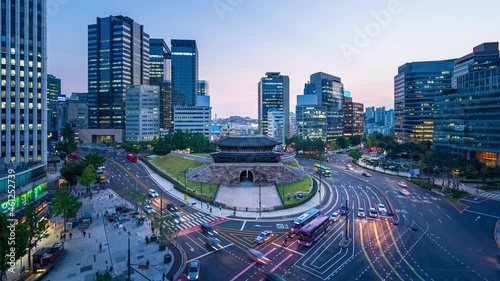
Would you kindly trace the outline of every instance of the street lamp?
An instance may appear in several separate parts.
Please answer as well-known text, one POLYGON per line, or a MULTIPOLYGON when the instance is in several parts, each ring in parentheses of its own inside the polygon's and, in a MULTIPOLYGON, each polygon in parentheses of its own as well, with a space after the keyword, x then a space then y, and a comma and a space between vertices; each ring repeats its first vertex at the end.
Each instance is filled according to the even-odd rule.
POLYGON ((322 178, 322 174, 323 172, 321 168, 322 164, 322 160, 321 155, 322 155, 322 151, 320 151, 319 154, 320 167, 318 168, 319 174, 319 187, 318 191, 319 197, 319 203, 321 203, 321 192, 322 178))

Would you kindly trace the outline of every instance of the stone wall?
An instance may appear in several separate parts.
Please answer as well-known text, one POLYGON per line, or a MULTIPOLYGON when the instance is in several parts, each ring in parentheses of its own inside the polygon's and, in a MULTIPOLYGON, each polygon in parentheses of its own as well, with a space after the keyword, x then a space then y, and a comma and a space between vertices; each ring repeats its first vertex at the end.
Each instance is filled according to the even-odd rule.
POLYGON ((198 173, 190 173, 189 181, 231 184, 239 184, 242 174, 245 176, 251 175, 254 183, 271 184, 285 182, 289 183, 301 181, 304 179, 298 173, 290 171, 290 169, 280 163, 214 163, 205 169, 198 171, 198 173))

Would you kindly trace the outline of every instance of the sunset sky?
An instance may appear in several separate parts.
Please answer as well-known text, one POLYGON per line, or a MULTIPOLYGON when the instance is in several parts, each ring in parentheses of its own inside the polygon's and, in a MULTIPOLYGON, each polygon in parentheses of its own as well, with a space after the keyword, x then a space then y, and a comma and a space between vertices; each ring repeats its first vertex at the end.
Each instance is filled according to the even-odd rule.
POLYGON ((199 56, 199 80, 209 80, 213 116, 224 117, 235 115, 257 117, 257 82, 268 71, 279 72, 290 77, 291 110, 295 112, 296 96, 302 94, 304 84, 308 81, 310 74, 321 71, 341 77, 345 89, 350 91, 354 101, 364 103, 365 107, 371 106, 393 108, 393 79, 398 67, 407 62, 456 58, 471 52, 473 47, 484 42, 499 41, 500 2, 492 0, 486 1, 375 0, 371 1, 326 0, 322 1, 274 0, 199 0, 174 1, 158 0, 139 1, 125 0, 88 1, 66 0, 48 0, 48 73, 62 79, 62 93, 87 92, 87 26, 96 22, 96 18, 117 15, 127 16, 142 24, 151 38, 163 38, 170 45, 170 39, 193 39, 197 41, 199 56))

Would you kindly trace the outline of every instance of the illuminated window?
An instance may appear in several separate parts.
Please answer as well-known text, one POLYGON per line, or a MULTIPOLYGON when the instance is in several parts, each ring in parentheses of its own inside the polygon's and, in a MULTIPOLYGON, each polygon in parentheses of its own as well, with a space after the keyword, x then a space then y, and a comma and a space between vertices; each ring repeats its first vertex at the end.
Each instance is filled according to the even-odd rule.
POLYGON ((15 59, 11 59, 11 65, 15 65, 15 59))
POLYGON ((20 60, 20 66, 23 66, 24 68, 24 60, 20 60))
POLYGON ((16 74, 15 70, 11 70, 11 74, 10 72, 11 76, 15 76, 16 74))
POLYGON ((29 67, 33 67, 33 61, 29 61, 28 64, 29 67))
POLYGON ((1 64, 4 64, 5 66, 6 62, 6 58, 1 58, 1 64))

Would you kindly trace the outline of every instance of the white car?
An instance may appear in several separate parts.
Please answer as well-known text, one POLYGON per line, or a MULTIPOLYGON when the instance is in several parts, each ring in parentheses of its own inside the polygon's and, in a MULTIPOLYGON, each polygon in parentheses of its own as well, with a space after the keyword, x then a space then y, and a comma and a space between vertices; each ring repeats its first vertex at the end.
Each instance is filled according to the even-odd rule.
POLYGON ((148 205, 149 206, 145 206, 144 208, 144 212, 148 214, 154 214, 155 212, 154 208, 153 207, 148 205))
POLYGON ((397 185, 401 187, 407 188, 408 186, 409 185, 405 182, 401 181, 396 183, 398 184, 397 185))
POLYGON ((385 206, 385 205, 382 204, 378 204, 378 211, 379 211, 381 215, 387 215, 387 210, 385 206))
POLYGON ((357 217, 364 218, 366 217, 366 214, 364 209, 362 208, 358 208, 357 215, 357 217))
POLYGON ((159 196, 157 192, 153 189, 150 189, 149 192, 150 197, 155 198, 157 198, 159 196))
POLYGON ((369 216, 373 218, 377 218, 378 216, 378 214, 376 210, 374 209, 376 208, 370 208, 369 211, 369 216))
POLYGON ((404 189, 401 189, 400 192, 402 195, 409 196, 410 194, 410 192, 404 189))
POLYGON ((333 214, 332 212, 330 219, 334 222, 338 221, 340 217, 340 216, 339 212, 334 212, 333 214))

